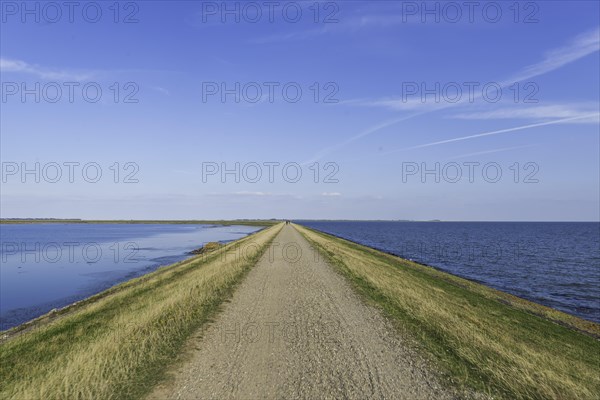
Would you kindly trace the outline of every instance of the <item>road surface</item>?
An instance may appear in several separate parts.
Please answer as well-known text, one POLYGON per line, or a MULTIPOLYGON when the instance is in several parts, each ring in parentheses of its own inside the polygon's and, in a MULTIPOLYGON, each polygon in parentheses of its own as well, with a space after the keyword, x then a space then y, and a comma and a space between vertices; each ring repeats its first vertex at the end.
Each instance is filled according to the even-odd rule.
POLYGON ((452 391, 443 387, 421 357, 402 340, 378 310, 365 304, 342 277, 318 255, 292 225, 285 225, 270 248, 251 271, 213 322, 192 339, 183 361, 170 372, 171 379, 151 392, 150 399, 309 399, 335 398, 354 399, 381 398, 398 399, 442 399, 455 397, 452 391))

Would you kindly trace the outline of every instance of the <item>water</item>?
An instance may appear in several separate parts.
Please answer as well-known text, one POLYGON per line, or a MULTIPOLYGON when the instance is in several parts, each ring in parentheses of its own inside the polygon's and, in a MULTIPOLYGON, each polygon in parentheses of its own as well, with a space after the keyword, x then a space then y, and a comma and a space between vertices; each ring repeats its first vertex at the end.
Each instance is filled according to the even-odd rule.
POLYGON ((158 268, 190 257, 189 252, 211 241, 227 242, 243 237, 260 229, 261 227, 167 224, 0 224, 0 330, 4 330, 39 316, 55 308, 59 308, 97 293, 116 284, 152 271, 158 268))
POLYGON ((463 222, 382 222, 344 221, 298 221, 301 224, 412 260, 435 267, 442 270, 592 321, 600 322, 600 223, 463 222))

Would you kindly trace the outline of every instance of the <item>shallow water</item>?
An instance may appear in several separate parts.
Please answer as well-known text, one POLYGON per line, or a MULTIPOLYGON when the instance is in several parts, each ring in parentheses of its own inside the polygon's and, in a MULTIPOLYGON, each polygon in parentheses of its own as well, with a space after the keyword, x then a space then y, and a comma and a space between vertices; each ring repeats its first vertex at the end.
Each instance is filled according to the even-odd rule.
POLYGON ((0 330, 7 329, 41 315, 55 308, 59 308, 97 293, 116 284, 152 271, 158 268, 190 257, 189 252, 208 242, 217 241, 225 242, 241 238, 260 229, 261 227, 167 224, 4 224, 0 225, 0 330))
POLYGON ((492 287, 592 321, 600 322, 600 223, 540 223, 518 222, 382 222, 344 221, 297 221, 304 225, 406 258, 430 265, 459 276, 480 282, 492 287))

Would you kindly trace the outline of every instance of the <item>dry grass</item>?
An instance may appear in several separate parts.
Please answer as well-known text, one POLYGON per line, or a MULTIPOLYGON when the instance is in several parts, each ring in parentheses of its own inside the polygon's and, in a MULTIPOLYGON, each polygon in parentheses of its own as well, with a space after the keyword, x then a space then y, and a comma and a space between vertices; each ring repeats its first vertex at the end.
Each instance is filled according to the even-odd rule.
POLYGON ((360 292, 383 309, 403 332, 414 338, 442 367, 455 383, 504 398, 531 399, 597 399, 600 392, 600 344, 597 339, 600 329, 598 325, 430 268, 328 235, 297 226, 299 231, 351 280, 360 292))
POLYGON ((0 399, 109 399, 140 398, 161 378, 166 365, 176 359, 186 339, 206 322, 245 274, 256 262, 279 231, 282 225, 274 226, 205 254, 160 270, 117 286, 101 294, 54 319, 43 318, 26 330, 18 333, 0 345, 0 399))

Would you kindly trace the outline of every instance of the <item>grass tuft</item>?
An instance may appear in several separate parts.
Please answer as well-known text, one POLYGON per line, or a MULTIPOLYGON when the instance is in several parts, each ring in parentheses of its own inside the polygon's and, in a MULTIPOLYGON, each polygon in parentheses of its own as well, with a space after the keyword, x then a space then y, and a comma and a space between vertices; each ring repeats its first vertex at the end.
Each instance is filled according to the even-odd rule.
POLYGON ((600 392, 600 360, 599 325, 431 268, 339 238, 303 227, 295 227, 344 275, 366 299, 383 309, 401 332, 413 338, 442 368, 453 383, 498 397, 510 399, 597 399, 600 392))
POLYGON ((152 273, 116 286, 85 301, 37 320, 23 328, 14 329, 4 333, 5 338, 0 346, 0 399, 105 399, 142 398, 162 377, 166 366, 177 358, 186 340, 213 316, 223 301, 229 297, 235 286, 262 255, 283 225, 274 226, 186 261, 162 268, 152 273))

